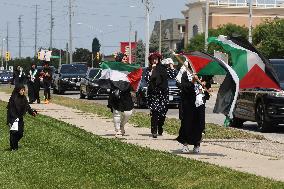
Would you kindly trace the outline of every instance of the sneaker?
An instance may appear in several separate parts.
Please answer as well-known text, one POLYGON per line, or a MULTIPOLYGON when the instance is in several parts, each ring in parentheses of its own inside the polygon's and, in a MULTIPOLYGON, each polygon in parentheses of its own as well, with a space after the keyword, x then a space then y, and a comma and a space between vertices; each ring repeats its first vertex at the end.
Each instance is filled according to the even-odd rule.
POLYGON ((182 152, 183 153, 189 153, 189 149, 187 145, 183 145, 182 152))
POLYGON ((44 104, 49 104, 49 102, 50 101, 46 100, 45 99, 44 104))
POLYGON ((119 136, 123 136, 122 135, 121 131, 116 131, 115 137, 118 138, 119 136))
POLYGON ((197 154, 200 153, 200 146, 195 146, 193 149, 193 153, 197 154))

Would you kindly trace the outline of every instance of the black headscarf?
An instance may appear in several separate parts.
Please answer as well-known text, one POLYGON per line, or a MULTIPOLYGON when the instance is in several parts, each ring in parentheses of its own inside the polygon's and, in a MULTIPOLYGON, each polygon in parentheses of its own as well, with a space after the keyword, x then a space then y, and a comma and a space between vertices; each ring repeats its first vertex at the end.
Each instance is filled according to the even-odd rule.
POLYGON ((9 100, 8 105, 8 109, 12 111, 19 117, 23 117, 27 111, 28 103, 27 99, 25 95, 20 95, 20 93, 19 93, 21 89, 25 89, 25 86, 21 84, 19 84, 19 85, 15 87, 9 100))

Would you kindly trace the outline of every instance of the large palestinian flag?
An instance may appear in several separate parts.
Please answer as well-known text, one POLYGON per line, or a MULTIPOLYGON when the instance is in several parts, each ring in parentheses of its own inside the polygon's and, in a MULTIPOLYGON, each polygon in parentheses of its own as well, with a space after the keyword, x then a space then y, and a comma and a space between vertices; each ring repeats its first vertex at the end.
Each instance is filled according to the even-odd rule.
POLYGON ((235 107, 239 89, 239 79, 235 71, 228 65, 224 62, 208 54, 201 52, 195 51, 197 52, 192 52, 188 54, 184 54, 184 56, 188 62, 191 70, 195 73, 199 75, 226 75, 226 76, 218 91, 217 97, 213 112, 216 113, 222 113, 228 117, 233 119, 233 111, 235 107))
POLYGON ((222 47, 225 51, 231 55, 232 67, 236 72, 240 80, 240 89, 251 88, 267 88, 280 89, 279 81, 275 72, 267 59, 264 58, 247 40, 238 38, 237 37, 233 37, 229 39, 225 36, 221 36, 217 37, 210 37, 208 40, 209 44, 214 43, 222 47))
POLYGON ((138 89, 140 82, 142 74, 142 68, 137 64, 128 64, 120 62, 103 62, 100 66, 102 69, 101 76, 99 81, 99 85, 104 88, 111 88, 115 87, 121 89, 119 90, 124 91, 127 90, 131 85, 131 88, 135 91, 138 89))

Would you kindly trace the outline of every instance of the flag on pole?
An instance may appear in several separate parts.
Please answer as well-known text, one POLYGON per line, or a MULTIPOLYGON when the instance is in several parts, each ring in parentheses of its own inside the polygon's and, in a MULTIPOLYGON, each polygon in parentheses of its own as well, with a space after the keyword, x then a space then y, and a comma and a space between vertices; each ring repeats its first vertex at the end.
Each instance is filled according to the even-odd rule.
POLYGON ((141 80, 142 74, 142 69, 140 65, 136 64, 128 64, 120 62, 104 62, 99 66, 103 69, 102 70, 101 76, 99 81, 99 85, 104 88, 112 88, 112 86, 116 87, 123 91, 127 90, 130 86, 135 92, 138 88, 141 80))
POLYGON ((232 62, 232 67, 236 72, 240 80, 240 89, 251 88, 267 88, 280 89, 279 81, 277 76, 274 70, 267 59, 252 46, 247 40, 238 38, 237 37, 233 37, 229 39, 225 36, 221 36, 217 37, 210 37, 208 40, 209 44, 212 43, 219 45, 228 53, 230 53, 232 62))

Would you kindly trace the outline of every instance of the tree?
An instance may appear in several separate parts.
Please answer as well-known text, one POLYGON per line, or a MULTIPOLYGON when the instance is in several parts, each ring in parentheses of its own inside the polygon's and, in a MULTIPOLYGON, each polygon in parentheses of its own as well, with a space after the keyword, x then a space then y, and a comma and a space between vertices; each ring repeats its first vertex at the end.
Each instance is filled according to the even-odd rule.
POLYGON ((76 50, 73 54, 73 61, 76 62, 87 62, 89 66, 91 63, 91 53, 88 49, 80 48, 76 48, 76 50))
POLYGON ((92 46, 92 52, 94 55, 98 52, 100 52, 100 49, 101 45, 98 39, 96 37, 93 39, 92 46))
POLYGON ((139 65, 144 66, 145 60, 145 46, 142 40, 138 40, 136 49, 135 53, 136 55, 136 59, 135 63, 137 64, 141 64, 139 65))
POLYGON ((256 47, 265 57, 270 58, 283 58, 284 56, 284 19, 276 19, 272 20, 267 20, 263 23, 257 26, 253 31, 253 43, 256 47))
MULTIPOLYGON (((229 23, 229 24, 224 25, 220 26, 219 25, 217 29, 211 29, 208 31, 209 35, 209 37, 216 37, 220 35, 230 36, 235 35, 242 36, 240 37, 248 38, 248 28, 247 28, 244 26, 237 26, 239 25, 229 23)), ((205 43, 205 38, 204 33, 201 33, 190 39, 189 45, 186 47, 185 51, 204 51, 205 43)), ((217 50, 215 45, 211 46, 210 44, 208 51, 209 53, 213 53, 213 49, 217 50)))

